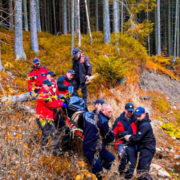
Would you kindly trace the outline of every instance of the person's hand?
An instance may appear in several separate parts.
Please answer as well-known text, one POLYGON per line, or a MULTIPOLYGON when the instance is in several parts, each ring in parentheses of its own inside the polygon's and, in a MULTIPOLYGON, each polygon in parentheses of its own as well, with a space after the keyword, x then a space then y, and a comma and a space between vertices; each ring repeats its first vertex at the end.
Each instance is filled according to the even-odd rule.
POLYGON ((31 92, 30 90, 29 95, 32 96, 33 94, 32 90, 31 92))
POLYGON ((73 92, 73 87, 72 86, 68 86, 68 90, 71 95, 73 92))
POLYGON ((66 103, 63 102, 62 106, 63 108, 67 108, 68 107, 66 103))
POLYGON ((87 75, 85 77, 88 82, 90 78, 90 77, 91 76, 87 75))
POLYGON ((130 141, 129 140, 131 136, 132 135, 125 135, 124 138, 126 141, 130 141))

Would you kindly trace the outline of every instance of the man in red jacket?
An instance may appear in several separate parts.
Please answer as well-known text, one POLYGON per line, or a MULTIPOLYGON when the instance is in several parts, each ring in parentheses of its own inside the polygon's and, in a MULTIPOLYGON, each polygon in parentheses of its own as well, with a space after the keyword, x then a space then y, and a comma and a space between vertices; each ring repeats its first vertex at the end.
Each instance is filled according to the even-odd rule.
POLYGON ((28 89, 31 96, 33 95, 33 85, 35 86, 34 91, 34 93, 38 93, 43 83, 43 82, 46 78, 46 76, 49 71, 46 67, 44 67, 40 64, 40 60, 37 58, 36 57, 33 61, 33 69, 28 75, 28 89))
POLYGON ((125 179, 129 179, 132 178, 133 174, 136 164, 137 155, 136 146, 128 143, 125 141, 124 136, 128 134, 136 134, 137 130, 136 124, 135 121, 135 116, 133 115, 134 111, 134 106, 132 103, 128 103, 125 105, 125 109, 124 111, 116 120, 114 124, 113 129, 116 138, 115 140, 116 146, 115 144, 115 148, 117 151, 120 159, 119 172, 122 177, 125 170, 127 164, 130 164, 128 169, 126 173, 125 171, 125 179))
POLYGON ((56 129, 54 123, 54 113, 53 109, 60 108, 58 107, 62 107, 66 108, 67 106, 65 103, 60 100, 56 100, 51 94, 50 91, 52 83, 47 79, 46 78, 43 82, 42 88, 40 89, 39 94, 37 100, 37 104, 36 111, 37 117, 41 126, 42 133, 41 146, 43 147, 47 144, 49 136, 50 135, 52 136, 53 154, 53 155, 57 156, 61 156, 63 152, 59 151, 59 145, 58 147, 59 140, 58 136, 56 133, 56 129))

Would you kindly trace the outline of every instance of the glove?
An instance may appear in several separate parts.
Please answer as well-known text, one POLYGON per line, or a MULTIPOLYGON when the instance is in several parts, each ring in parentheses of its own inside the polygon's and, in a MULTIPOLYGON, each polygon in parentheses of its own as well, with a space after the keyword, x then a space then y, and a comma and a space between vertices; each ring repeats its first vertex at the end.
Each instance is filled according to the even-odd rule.
POLYGON ((66 103, 63 102, 62 106, 63 108, 67 108, 68 107, 66 103))
POLYGON ((31 97, 33 94, 33 92, 31 91, 29 93, 31 97))
POLYGON ((73 92, 73 86, 68 86, 68 90, 71 95, 73 92))
POLYGON ((60 99, 65 98, 63 94, 60 94, 59 97, 60 99))

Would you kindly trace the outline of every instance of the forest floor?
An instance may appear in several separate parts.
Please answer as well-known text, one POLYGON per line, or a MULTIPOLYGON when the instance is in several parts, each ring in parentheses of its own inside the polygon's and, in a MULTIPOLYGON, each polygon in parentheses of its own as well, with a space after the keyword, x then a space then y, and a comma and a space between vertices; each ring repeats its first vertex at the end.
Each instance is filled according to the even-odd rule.
MULTIPOLYGON (((153 161, 151 172, 154 179, 165 179, 156 165, 162 166, 160 167, 170 174, 169 179, 180 179, 180 99, 179 90, 180 84, 179 80, 180 68, 180 61, 172 65, 169 58, 159 57, 148 57, 144 49, 134 40, 129 39, 125 36, 119 37, 119 46, 115 45, 114 41, 109 45, 103 45, 102 36, 100 33, 93 33, 95 44, 93 46, 89 44, 89 39, 85 34, 83 37, 83 49, 85 53, 90 59, 96 72, 100 74, 88 87, 89 95, 88 101, 89 111, 93 109, 92 101, 97 98, 102 98, 107 102, 111 104, 114 110, 111 125, 123 110, 125 103, 131 101, 137 106, 144 106, 148 112, 149 112, 157 142, 157 152, 153 161), (115 63, 114 59, 119 58, 123 63, 123 59, 127 60, 129 64, 118 64, 117 69, 108 61, 107 57, 115 63), (102 70, 106 68, 115 79, 115 83, 110 85, 107 73, 102 70), (119 68, 124 78, 119 78, 116 73, 119 68), (108 64, 100 64, 100 59, 108 64), (112 69, 108 69, 110 65, 112 69), (119 57, 116 57, 117 52, 119 57)), ((35 121, 34 115, 22 110, 22 106, 25 105, 33 109, 36 107, 36 100, 14 105, 9 101, 0 106, 0 170, 0 177, 7 179, 68 179, 75 179, 76 176, 82 174, 93 177, 88 171, 89 167, 86 161, 83 157, 81 147, 82 142, 77 138, 73 141, 69 150, 64 152, 64 156, 60 158, 51 155, 51 142, 49 142, 47 151, 43 152, 40 151, 40 140, 41 134, 35 121)), ((32 59, 37 56, 30 49, 30 37, 28 32, 24 32, 24 47, 27 57, 26 61, 23 60, 15 61, 13 49, 14 36, 12 31, 1 30, 0 37, 3 41, 2 48, 2 62, 4 69, 0 74, 0 97, 15 95, 27 92, 27 82, 26 84, 27 75, 31 68, 32 64, 32 59)), ((66 72, 67 69, 71 67, 70 44, 70 35, 64 36, 54 36, 47 33, 39 33, 39 38, 40 52, 38 56, 43 64, 55 72, 58 76, 66 72)), ((117 169, 119 163, 117 158, 110 173, 103 171, 104 179, 118 179, 117 169)), ((109 149, 116 155, 114 148, 110 146, 109 149)), ((114 82, 114 78, 109 80, 114 82)))

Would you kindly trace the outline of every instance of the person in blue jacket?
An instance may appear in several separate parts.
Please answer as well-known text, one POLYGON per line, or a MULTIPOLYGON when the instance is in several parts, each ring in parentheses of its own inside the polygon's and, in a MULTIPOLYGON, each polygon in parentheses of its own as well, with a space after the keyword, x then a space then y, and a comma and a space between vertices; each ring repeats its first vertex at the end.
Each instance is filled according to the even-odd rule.
POLYGON ((126 141, 128 141, 131 143, 137 144, 138 150, 140 153, 139 160, 138 164, 137 171, 139 174, 138 180, 151 180, 152 178, 148 172, 149 172, 151 162, 154 156, 156 149, 156 141, 151 124, 150 125, 151 120, 149 118, 149 114, 144 111, 146 110, 142 107, 138 107, 135 111, 134 113, 137 120, 138 120, 137 127, 137 135, 127 135, 124 137, 126 141))
POLYGON ((108 104, 103 104, 100 112, 97 114, 86 112, 84 116, 84 126, 83 131, 84 129, 84 135, 83 148, 84 156, 88 159, 90 164, 92 168, 92 172, 97 176, 98 180, 102 180, 102 176, 100 174, 103 168, 107 169, 109 170, 115 158, 113 154, 107 150, 106 149, 106 145, 114 140, 114 135, 113 131, 109 128, 108 122, 112 113, 112 107, 108 104))
POLYGON ((78 48, 75 48, 73 51, 73 69, 75 72, 75 78, 74 91, 73 95, 78 96, 78 91, 79 87, 81 87, 81 91, 83 95, 83 98, 87 106, 87 86, 85 82, 88 81, 92 73, 92 67, 90 63, 88 58, 83 54, 81 52, 78 48))

